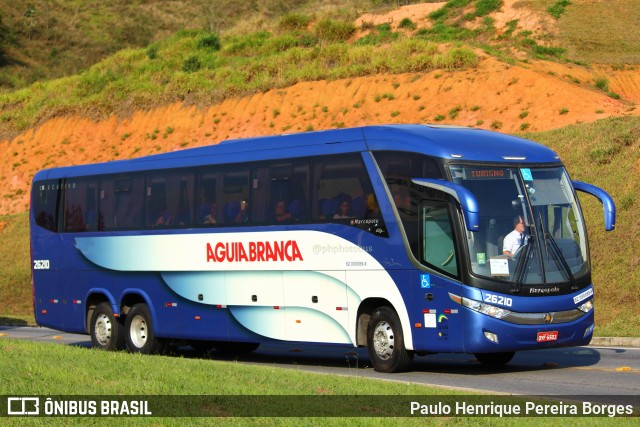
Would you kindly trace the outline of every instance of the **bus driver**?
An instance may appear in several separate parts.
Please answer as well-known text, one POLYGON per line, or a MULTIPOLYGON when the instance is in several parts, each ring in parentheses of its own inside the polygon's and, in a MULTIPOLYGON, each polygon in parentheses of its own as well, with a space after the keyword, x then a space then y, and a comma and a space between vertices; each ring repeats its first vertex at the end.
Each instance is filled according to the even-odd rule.
POLYGON ((524 245, 525 235, 525 227, 524 218, 519 215, 514 218, 514 230, 509 233, 504 239, 503 244, 503 254, 509 256, 507 257, 512 258, 519 248, 524 245))

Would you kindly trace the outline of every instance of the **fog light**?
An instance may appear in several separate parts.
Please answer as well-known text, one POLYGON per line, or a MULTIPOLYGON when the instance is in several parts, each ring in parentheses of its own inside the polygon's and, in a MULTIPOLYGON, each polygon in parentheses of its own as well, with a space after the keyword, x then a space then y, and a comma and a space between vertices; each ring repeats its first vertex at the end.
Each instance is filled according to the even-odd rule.
POLYGON ((488 340, 497 344, 499 343, 498 336, 494 333, 485 331, 484 334, 485 338, 489 339, 488 340))
POLYGON ((588 328, 587 327, 583 336, 583 338, 585 338, 589 335, 593 333, 594 328, 594 324, 591 324, 588 328))

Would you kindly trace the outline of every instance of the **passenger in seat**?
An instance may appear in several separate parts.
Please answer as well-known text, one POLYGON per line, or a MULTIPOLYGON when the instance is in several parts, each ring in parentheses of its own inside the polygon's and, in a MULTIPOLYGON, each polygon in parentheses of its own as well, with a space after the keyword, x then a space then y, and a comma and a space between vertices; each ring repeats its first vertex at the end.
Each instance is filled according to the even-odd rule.
POLYGON ((291 213, 287 210, 286 206, 286 202, 283 200, 278 200, 275 205, 273 216, 273 222, 279 223, 291 221, 292 217, 291 213))

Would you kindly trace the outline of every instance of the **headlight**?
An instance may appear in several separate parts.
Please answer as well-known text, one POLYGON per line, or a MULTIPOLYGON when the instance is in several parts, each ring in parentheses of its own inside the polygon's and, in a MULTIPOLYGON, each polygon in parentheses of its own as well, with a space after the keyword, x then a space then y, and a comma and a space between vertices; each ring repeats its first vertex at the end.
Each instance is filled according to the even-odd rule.
POLYGON ((578 307, 578 309, 586 313, 587 313, 592 310, 593 310, 593 300, 589 300, 578 307))
POLYGON ((510 314, 512 311, 481 302, 463 297, 461 299, 461 304, 466 307, 470 309, 484 314, 495 318, 500 319, 510 314))

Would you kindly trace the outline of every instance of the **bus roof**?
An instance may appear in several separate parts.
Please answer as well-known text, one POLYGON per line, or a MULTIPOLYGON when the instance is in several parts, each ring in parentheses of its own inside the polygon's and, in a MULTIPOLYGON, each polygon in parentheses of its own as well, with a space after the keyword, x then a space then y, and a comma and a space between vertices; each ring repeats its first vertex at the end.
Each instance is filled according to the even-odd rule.
POLYGON ((51 179, 109 173, 121 173, 153 169, 230 163, 344 153, 370 150, 375 151, 385 150, 409 151, 446 159, 457 159, 471 161, 511 163, 559 163, 559 156, 550 149, 540 144, 524 139, 495 132, 471 128, 434 125, 376 125, 351 128, 249 138, 224 141, 218 144, 176 151, 126 160, 113 161, 104 163, 56 168, 38 172, 34 179, 51 179))

